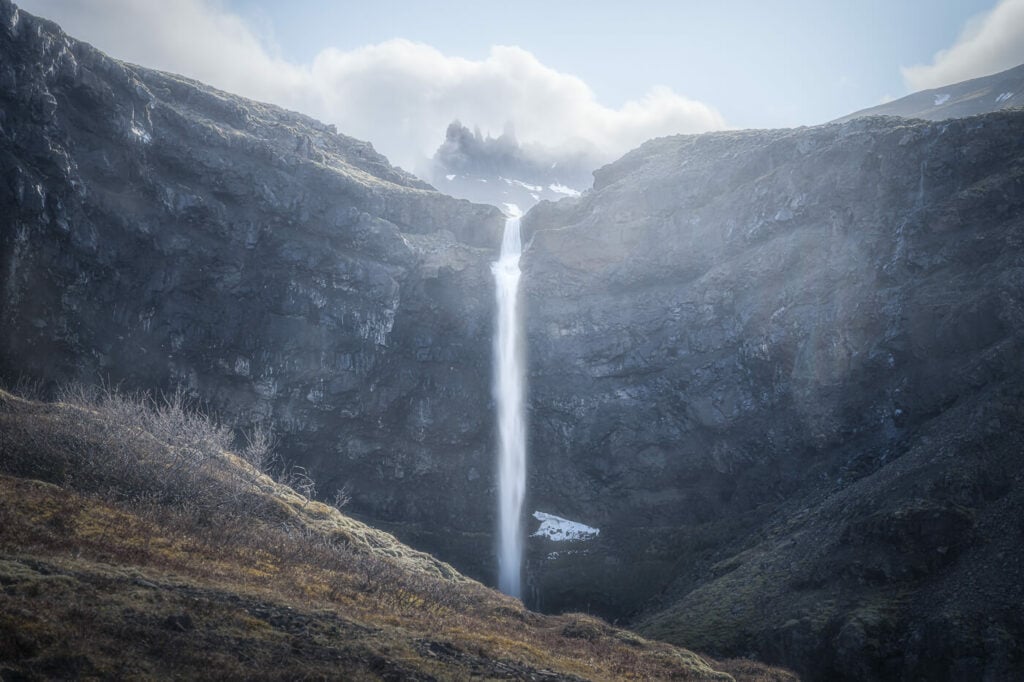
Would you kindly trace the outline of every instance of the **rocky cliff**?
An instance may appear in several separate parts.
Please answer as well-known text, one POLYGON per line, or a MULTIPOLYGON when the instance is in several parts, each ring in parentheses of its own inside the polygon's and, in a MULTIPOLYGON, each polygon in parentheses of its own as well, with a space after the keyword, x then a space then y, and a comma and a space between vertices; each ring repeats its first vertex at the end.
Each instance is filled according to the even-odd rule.
MULTIPOLYGON (((722 655, 755 655, 822 679, 1006 677, 1022 669, 1022 493, 1024 304, 1024 113, 1009 110, 940 123, 876 117, 798 130, 729 132, 653 140, 596 173, 594 188, 580 198, 539 204, 525 219, 524 281, 530 375, 530 508, 544 524, 528 549, 529 604, 548 610, 585 610, 636 623, 652 635, 722 655)), ((480 579, 492 582, 493 424, 490 383, 493 257, 503 219, 496 209, 449 198, 389 164, 369 147, 303 116, 213 90, 198 83, 114 61, 0 0, 0 374, 59 382, 113 380, 131 387, 183 387, 232 422, 273 424, 285 457, 311 468, 324 493, 351 482, 353 512, 480 579)))
MULTIPOLYGON (((497 209, 453 199, 387 163, 372 147, 298 114, 237 97, 176 76, 118 62, 1 0, 0 13, 0 372, 7 377, 29 376, 49 381, 123 382, 126 387, 183 387, 233 423, 273 423, 283 457, 312 469, 325 495, 351 481, 354 511, 379 520, 415 521, 438 529, 454 518, 476 531, 488 528, 491 513, 489 375, 492 296, 489 267, 504 221, 497 209)), ((490 561, 490 541, 475 535, 471 552, 490 561)))
POLYGON ((1019 460, 1024 442, 1024 142, 1024 111, 935 123, 880 117, 799 130, 729 132, 653 140, 596 173, 594 190, 580 199, 538 205, 523 222, 531 240, 525 256, 530 348, 533 506, 601 528, 600 537, 566 554, 535 548, 534 575, 545 606, 556 609, 583 601, 611 616, 633 616, 645 632, 723 652, 753 652, 819 679, 1001 679, 1021 667, 1022 620, 1011 606, 1021 601, 1024 486, 1019 460))

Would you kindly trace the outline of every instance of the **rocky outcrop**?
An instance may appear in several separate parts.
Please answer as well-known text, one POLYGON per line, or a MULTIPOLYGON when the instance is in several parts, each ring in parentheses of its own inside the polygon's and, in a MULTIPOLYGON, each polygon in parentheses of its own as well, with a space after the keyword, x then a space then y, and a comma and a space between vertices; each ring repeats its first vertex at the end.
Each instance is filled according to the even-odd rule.
MULTIPOLYGON (((491 419, 489 405, 491 294, 489 266, 504 223, 499 210, 443 196, 418 179, 389 165, 372 147, 302 115, 243 99, 183 78, 119 62, 67 36, 54 24, 19 11, 7 0, 0 4, 0 374, 48 381, 121 382, 128 388, 160 389, 179 385, 239 427, 262 421, 274 425, 283 457, 311 469, 325 495, 351 481, 354 512, 382 520, 412 520, 437 527, 462 518, 473 532, 489 526, 491 419)), ((486 539, 472 553, 490 555, 486 539)))
POLYGON ((532 506, 602 528, 598 540, 552 557, 550 546, 534 547, 533 575, 545 607, 590 604, 610 616, 636 618, 644 632, 732 655, 751 653, 791 665, 814 679, 1003 677, 1021 666, 1021 620, 1004 607, 1022 599, 1023 553, 1014 548, 1024 508, 1024 484, 1017 460, 1024 444, 1024 373, 1019 362, 1024 345, 1024 112, 1005 112, 941 123, 872 118, 808 129, 728 132, 653 140, 596 173, 593 191, 579 200, 539 205, 523 222, 531 241, 525 253, 531 375, 532 506))

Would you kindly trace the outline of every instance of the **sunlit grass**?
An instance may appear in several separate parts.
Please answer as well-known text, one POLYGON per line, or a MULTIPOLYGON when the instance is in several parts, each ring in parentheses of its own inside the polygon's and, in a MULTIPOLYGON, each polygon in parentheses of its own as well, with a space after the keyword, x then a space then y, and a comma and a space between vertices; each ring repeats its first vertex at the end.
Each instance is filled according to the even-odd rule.
POLYGON ((513 676, 542 671, 591 679, 730 679, 723 671, 732 670, 745 679, 789 679, 784 673, 753 664, 716 663, 681 649, 648 641, 586 615, 542 616, 525 610, 520 603, 459 575, 454 569, 281 484, 229 450, 223 428, 194 415, 167 414, 162 418, 194 433, 191 439, 179 432, 165 434, 127 398, 83 397, 56 404, 28 401, 0 391, 0 590, 0 640, 6 640, 0 658, 45 676, 149 676, 279 678, 343 676, 350 679, 429 676, 447 679, 513 676))

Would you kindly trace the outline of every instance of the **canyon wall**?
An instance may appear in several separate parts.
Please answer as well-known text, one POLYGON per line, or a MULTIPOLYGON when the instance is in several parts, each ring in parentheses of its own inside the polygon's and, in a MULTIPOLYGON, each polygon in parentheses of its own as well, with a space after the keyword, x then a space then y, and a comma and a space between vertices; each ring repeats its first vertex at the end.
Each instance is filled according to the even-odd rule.
MULTIPOLYGON (((1021 667, 1024 506, 1020 465, 1024 416, 1024 111, 1005 111, 940 122, 875 117, 795 130, 739 131, 655 139, 595 173, 594 187, 579 198, 541 203, 523 219, 530 471, 528 508, 584 524, 575 541, 553 532, 528 539, 527 603, 544 610, 589 610, 683 645, 727 656, 752 655, 794 667, 813 679, 1001 677, 1021 667)), ((369 146, 301 115, 230 95, 180 77, 118 62, 0 0, 0 372, 6 380, 113 382, 129 389, 183 389, 238 428, 272 424, 283 458, 309 468, 325 497, 349 483, 353 513, 493 585, 495 492, 491 342, 494 309, 490 262, 496 258, 503 218, 497 208, 451 199, 390 164, 369 146)))

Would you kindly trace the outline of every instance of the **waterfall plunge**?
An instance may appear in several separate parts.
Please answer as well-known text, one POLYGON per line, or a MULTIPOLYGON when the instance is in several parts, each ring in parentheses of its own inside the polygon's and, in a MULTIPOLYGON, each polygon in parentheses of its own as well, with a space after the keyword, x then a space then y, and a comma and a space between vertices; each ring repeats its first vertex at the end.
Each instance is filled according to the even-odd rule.
POLYGON ((521 330, 517 302, 520 273, 519 263, 521 252, 519 207, 507 204, 511 216, 506 221, 499 260, 491 264, 496 286, 497 320, 494 341, 494 390, 498 413, 499 451, 498 455, 499 513, 498 543, 499 575, 499 589, 509 595, 521 598, 521 572, 523 545, 521 521, 526 482, 526 459, 524 405, 524 375, 521 330))

